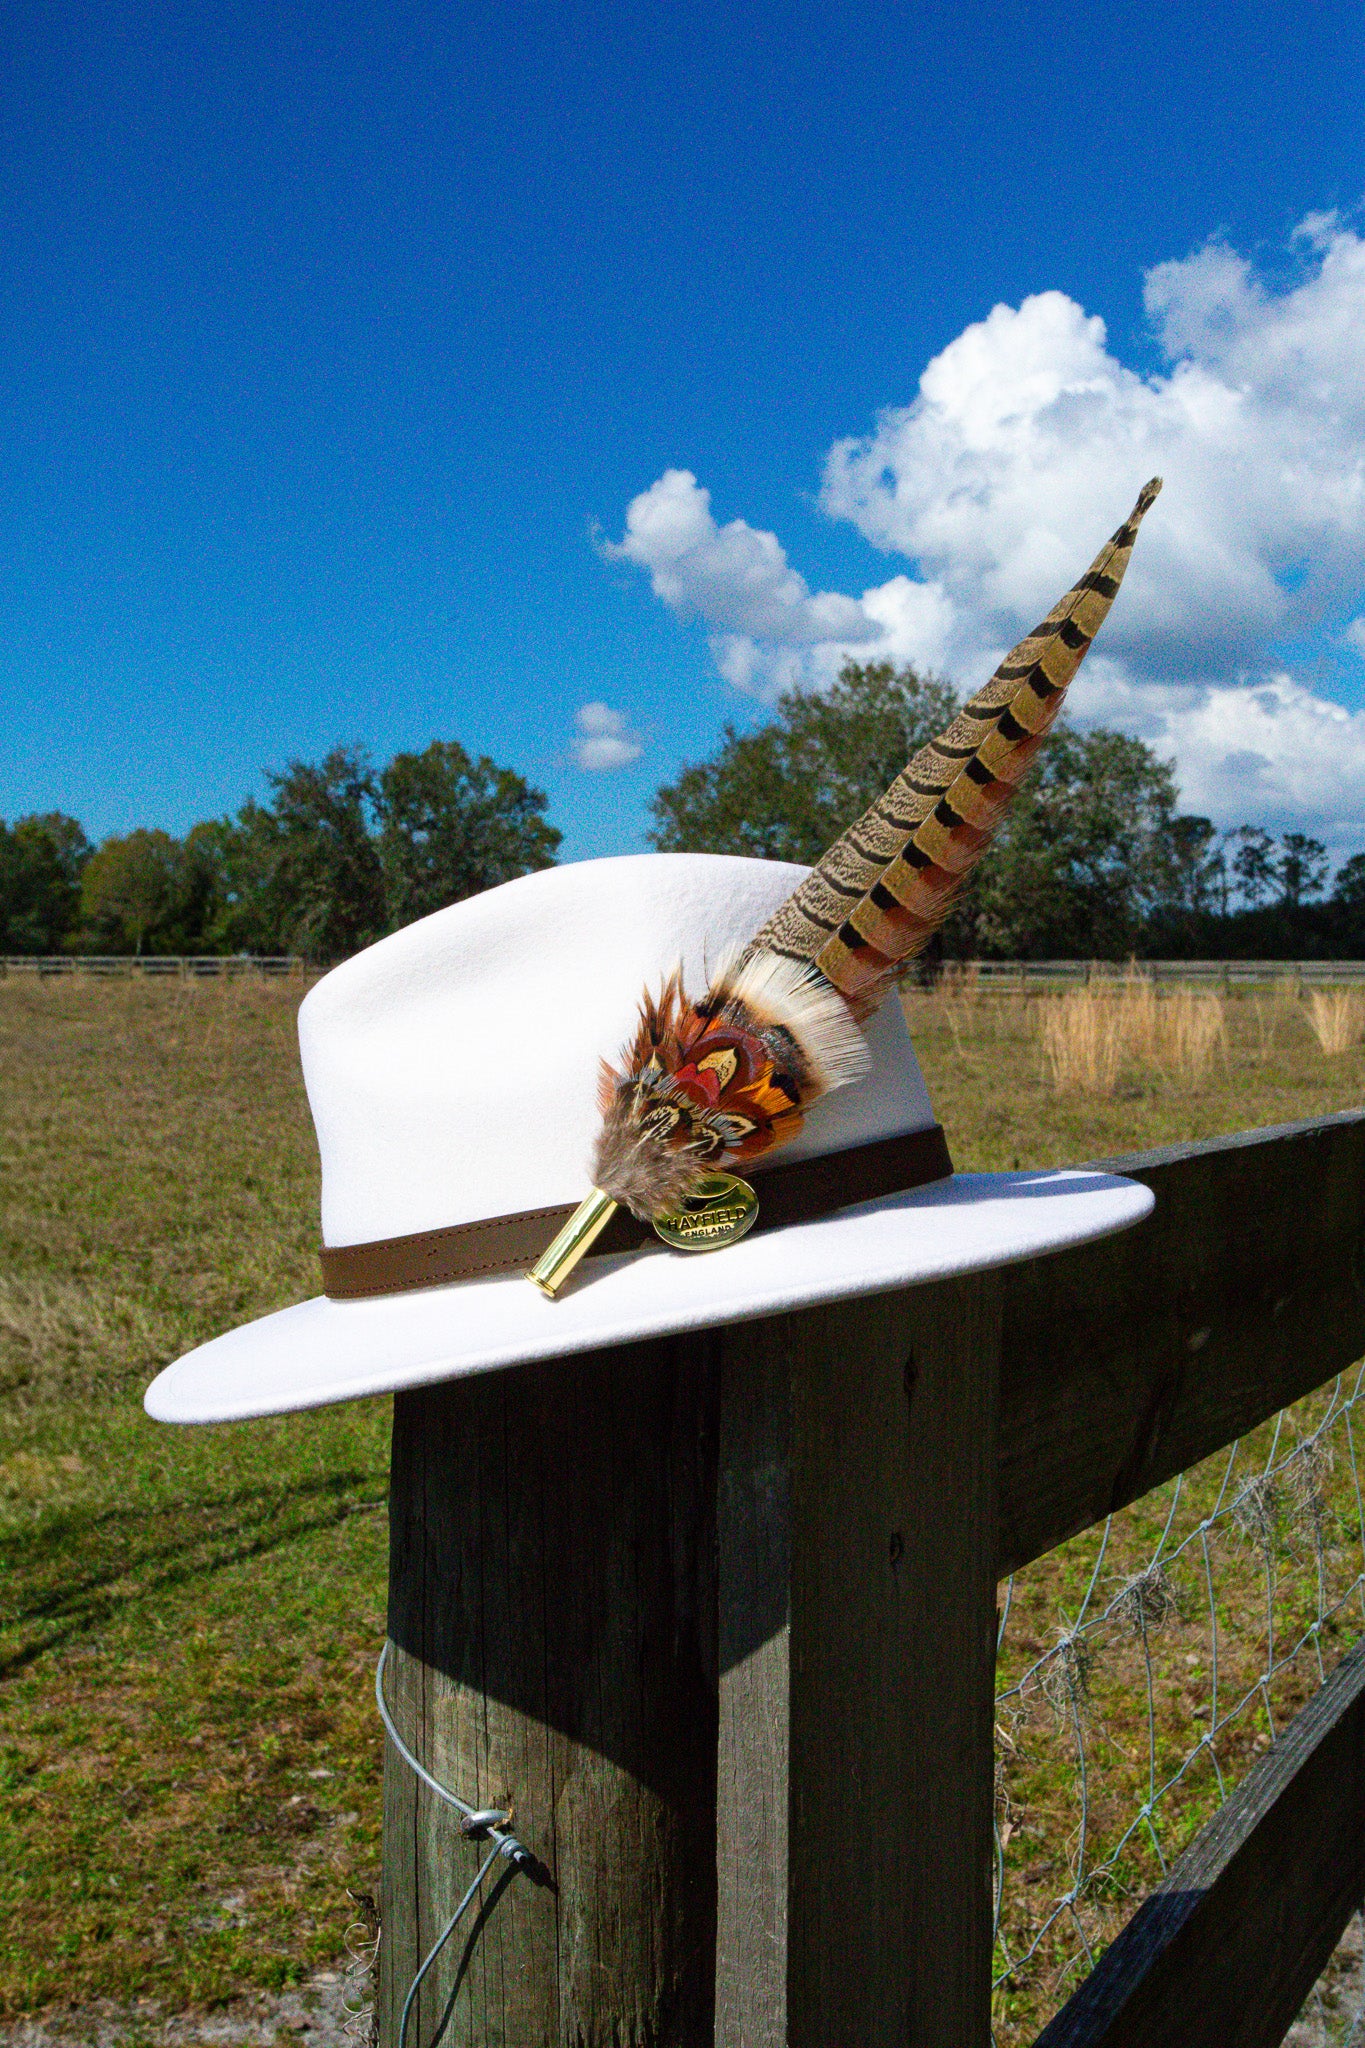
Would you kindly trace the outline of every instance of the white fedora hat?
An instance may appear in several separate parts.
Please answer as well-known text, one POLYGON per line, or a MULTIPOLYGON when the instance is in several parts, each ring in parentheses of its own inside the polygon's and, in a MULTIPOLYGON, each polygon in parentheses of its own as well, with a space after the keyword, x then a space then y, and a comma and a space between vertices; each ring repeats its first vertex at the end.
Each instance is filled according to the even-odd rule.
POLYGON ((890 1289, 1021 1260, 1111 1233, 1141 1220, 1154 1201, 1145 1186, 1094 1170, 953 1174, 898 1003, 887 1001, 865 1027, 873 1063, 863 1078, 815 1102, 799 1135, 753 1175, 760 1220, 749 1236, 703 1255, 670 1248, 626 1221, 625 1248, 587 1257, 562 1297, 547 1300, 523 1275, 588 1188, 600 1062, 614 1059, 637 1022, 640 992, 678 964, 693 989, 787 900, 807 871, 784 864, 705 855, 659 853, 539 871, 439 912, 385 939, 326 975, 303 1001, 299 1022, 303 1070, 321 1152, 325 1295, 260 1319, 197 1348, 161 1373, 144 1397, 150 1415, 169 1422, 214 1422, 300 1409, 890 1289))

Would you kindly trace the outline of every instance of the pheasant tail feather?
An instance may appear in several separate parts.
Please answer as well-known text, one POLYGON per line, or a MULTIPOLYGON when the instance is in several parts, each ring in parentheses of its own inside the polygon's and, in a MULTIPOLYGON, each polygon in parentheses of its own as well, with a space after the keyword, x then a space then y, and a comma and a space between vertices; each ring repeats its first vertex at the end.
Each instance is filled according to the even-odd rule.
MULTIPOLYGON (((635 1039, 623 1049, 620 1068, 604 1067, 599 1097, 603 1120, 593 1165, 596 1204, 625 1204, 640 1218, 657 1217, 687 1200, 716 1169, 749 1162, 796 1135, 811 1104, 866 1072, 871 1055, 858 1027, 940 923, 961 880, 976 862, 1057 713, 1066 690, 1119 588, 1140 523, 1161 486, 1155 479, 1087 573, 1014 651, 941 737, 917 753, 882 798, 831 848, 820 864, 698 1001, 689 1000, 675 972, 656 997, 644 995, 635 1039)), ((558 1238, 532 1274, 551 1293, 588 1240, 580 1233, 560 1259, 558 1238)))
POLYGON ((956 891, 980 856, 1061 707, 1061 702, 1121 584, 1142 519, 1162 486, 1159 477, 1146 484, 1131 514, 1073 588, 1014 650, 941 736, 919 751, 882 797, 837 842, 746 948, 746 958, 768 951, 792 963, 812 963, 862 1017, 868 1014, 944 920, 956 891))

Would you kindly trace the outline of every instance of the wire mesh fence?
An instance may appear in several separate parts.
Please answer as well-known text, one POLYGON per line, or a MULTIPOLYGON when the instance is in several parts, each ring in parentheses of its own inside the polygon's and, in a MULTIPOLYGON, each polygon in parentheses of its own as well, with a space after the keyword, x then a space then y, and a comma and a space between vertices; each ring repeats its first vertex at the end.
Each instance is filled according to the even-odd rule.
MULTIPOLYGON (((1072 1992, 1139 1903, 1365 1628, 1365 1515, 1358 1453, 1365 1445, 1364 1363, 1247 1437, 1019 1573, 1001 1588, 997 1706, 994 2037, 997 2048, 1022 2048, 1072 1992)), ((1359 1919, 1354 1921, 1288 2038, 1295 2048, 1364 2048, 1365 1998, 1359 1919)))

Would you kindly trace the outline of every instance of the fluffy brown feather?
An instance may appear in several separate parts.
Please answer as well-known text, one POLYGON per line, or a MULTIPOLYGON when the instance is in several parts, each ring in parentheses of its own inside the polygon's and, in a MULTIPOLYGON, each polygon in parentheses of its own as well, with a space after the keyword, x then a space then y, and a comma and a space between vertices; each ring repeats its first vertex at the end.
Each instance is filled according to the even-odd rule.
POLYGON ((604 1064, 598 1088, 603 1121, 594 1161, 594 1184, 644 1220, 677 1209, 706 1175, 753 1159, 796 1134, 812 1101, 867 1070, 868 1052, 843 1000, 813 971, 764 954, 716 977, 703 999, 688 1002, 678 972, 667 978, 657 998, 645 991, 636 1036, 623 1050, 620 1071, 604 1064))

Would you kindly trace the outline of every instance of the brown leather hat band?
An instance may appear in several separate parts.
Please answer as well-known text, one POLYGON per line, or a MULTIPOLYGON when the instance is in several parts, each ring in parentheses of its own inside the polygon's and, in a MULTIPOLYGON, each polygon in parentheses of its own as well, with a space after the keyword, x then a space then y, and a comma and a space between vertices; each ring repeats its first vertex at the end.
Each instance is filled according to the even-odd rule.
MULTIPOLYGON (((366 1243, 320 1250, 324 1290, 330 1299, 353 1300, 517 1271, 533 1264, 575 1210, 572 1203, 366 1243)), ((828 1155, 774 1166, 753 1176, 760 1203, 755 1232, 810 1220, 854 1204, 916 1187, 951 1175, 953 1167, 941 1126, 936 1126, 828 1155)), ((593 1256, 632 1250, 657 1241, 650 1226, 620 1209, 593 1247, 593 1256)))

